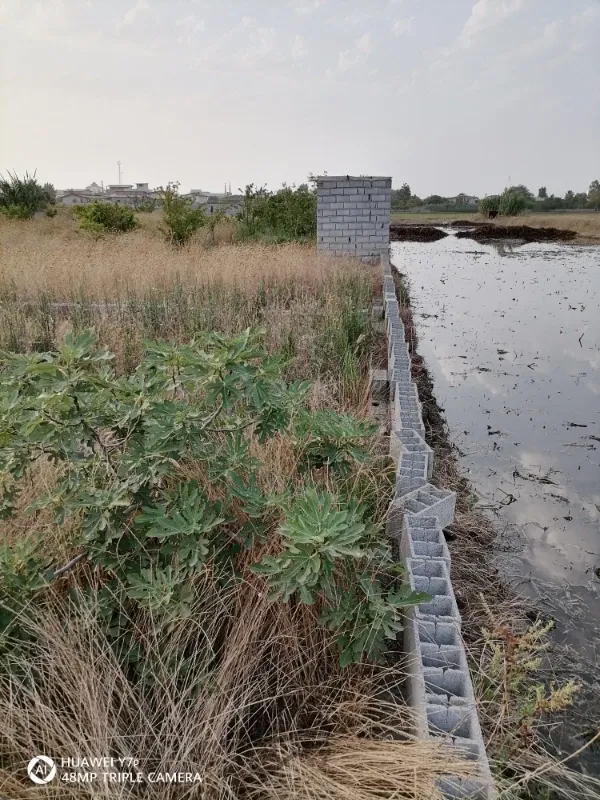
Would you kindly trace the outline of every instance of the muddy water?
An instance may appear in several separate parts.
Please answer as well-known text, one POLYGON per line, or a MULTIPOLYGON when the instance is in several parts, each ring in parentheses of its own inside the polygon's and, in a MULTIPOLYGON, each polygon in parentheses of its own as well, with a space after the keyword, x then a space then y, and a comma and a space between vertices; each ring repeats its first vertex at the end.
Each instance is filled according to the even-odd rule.
POLYGON ((591 690, 597 678, 600 653, 600 247, 500 242, 492 246, 450 236, 434 243, 391 243, 392 262, 409 280, 420 350, 434 379, 436 398, 445 411, 452 438, 461 452, 461 461, 479 498, 479 504, 497 520, 503 573, 557 622, 557 636, 572 654, 572 663, 591 690))

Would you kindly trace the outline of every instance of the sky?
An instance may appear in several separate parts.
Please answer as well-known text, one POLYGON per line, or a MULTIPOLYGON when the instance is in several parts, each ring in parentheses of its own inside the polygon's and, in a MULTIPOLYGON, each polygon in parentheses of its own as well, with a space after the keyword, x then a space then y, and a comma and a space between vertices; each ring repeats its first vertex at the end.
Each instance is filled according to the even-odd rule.
POLYGON ((600 175, 600 0, 180 0, 0 0, 0 172, 28 170, 59 188, 81 188, 92 182, 117 183, 120 159, 123 183, 146 182, 155 187, 177 179, 182 187, 218 191, 231 181, 233 192, 251 182, 276 188, 283 182, 302 183, 311 173, 391 175, 396 188, 407 181, 416 195, 490 194, 517 182, 563 196, 566 190, 583 191, 600 175))

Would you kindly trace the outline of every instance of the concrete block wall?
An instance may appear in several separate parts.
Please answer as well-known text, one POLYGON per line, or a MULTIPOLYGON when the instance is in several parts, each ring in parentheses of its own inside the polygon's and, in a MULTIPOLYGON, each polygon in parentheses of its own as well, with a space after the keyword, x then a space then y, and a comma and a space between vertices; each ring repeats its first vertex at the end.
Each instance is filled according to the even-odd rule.
MULTIPOLYGON (((413 709, 415 734, 421 738, 439 738, 459 748, 466 758, 476 762, 474 777, 466 779, 448 775, 439 780, 438 787, 445 797, 478 800, 493 800, 497 797, 487 757, 461 632, 461 621, 450 577, 451 558, 442 530, 453 522, 456 496, 454 492, 437 488, 432 482, 434 453, 425 440, 425 428, 417 388, 412 380, 410 358, 387 251, 382 256, 384 277, 383 292, 383 311, 388 342, 388 394, 391 420, 390 453, 396 464, 396 492, 387 515, 387 533, 395 541, 406 571, 406 579, 415 590, 429 593, 431 600, 407 610, 405 617, 404 648, 408 661, 406 689, 409 702, 413 709)), ((376 388, 380 394, 386 393, 379 374, 376 388)))
POLYGON ((316 179, 317 193, 317 248, 339 255, 350 255, 366 260, 379 260, 380 255, 388 251, 391 196, 391 177, 355 177, 347 176, 321 176, 316 179))

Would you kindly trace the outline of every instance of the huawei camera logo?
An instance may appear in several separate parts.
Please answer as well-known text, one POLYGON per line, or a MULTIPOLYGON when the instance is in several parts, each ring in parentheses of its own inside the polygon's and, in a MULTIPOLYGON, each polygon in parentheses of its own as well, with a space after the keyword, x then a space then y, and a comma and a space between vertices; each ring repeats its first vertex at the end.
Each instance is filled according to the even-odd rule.
POLYGON ((31 780, 38 785, 43 785, 52 781, 56 775, 56 766, 54 762, 50 757, 43 755, 39 755, 31 759, 27 767, 27 772, 31 780))

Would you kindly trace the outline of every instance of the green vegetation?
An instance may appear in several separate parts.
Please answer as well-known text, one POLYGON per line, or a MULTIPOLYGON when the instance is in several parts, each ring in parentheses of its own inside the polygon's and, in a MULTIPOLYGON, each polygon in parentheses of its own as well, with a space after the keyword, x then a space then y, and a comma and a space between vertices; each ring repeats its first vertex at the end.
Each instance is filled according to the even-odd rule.
MULTIPOLYGON (((367 508, 343 492, 343 483, 335 481, 369 458, 366 447, 374 426, 334 412, 311 411, 306 407, 307 383, 286 384, 282 379, 282 358, 269 356, 249 329, 238 336, 202 335, 184 346, 161 342, 147 344, 142 362, 131 375, 118 377, 110 365, 114 355, 96 347, 92 329, 78 335, 68 334, 57 352, 28 355, 7 354, 0 384, 2 518, 11 517, 32 465, 40 458, 48 459, 58 471, 53 491, 30 498, 30 514, 51 510, 57 526, 77 517, 79 557, 100 568, 112 590, 103 593, 107 635, 131 657, 132 628, 122 622, 124 601, 127 619, 135 612, 152 614, 155 625, 168 625, 173 618, 189 616, 194 600, 194 578, 217 565, 223 582, 239 580, 235 564, 241 550, 265 544, 274 531, 284 543, 280 551, 258 559, 249 569, 265 576, 272 600, 318 603, 322 624, 336 632, 343 665, 366 655, 379 660, 400 629, 400 608, 424 599, 389 576, 385 589, 379 576, 393 565, 390 554, 368 519, 367 508), (260 444, 286 434, 295 448, 298 472, 312 472, 314 480, 273 493, 262 493, 258 480, 260 462, 250 453, 250 428, 260 444), (325 469, 336 495, 327 490, 314 471, 325 469), (203 478, 190 479, 190 468, 203 478)), ((3 635, 23 640, 18 630, 20 609, 59 572, 41 541, 36 551, 29 543, 17 570, 1 569, 3 635)), ((8 558, 15 566, 15 551, 8 558)))
POLYGON ((517 216, 525 210, 527 201, 526 196, 519 191, 517 186, 517 191, 513 188, 508 188, 504 190, 499 199, 498 214, 501 216, 517 216))
POLYGON ((178 193, 179 183, 171 182, 162 192, 162 199, 163 215, 161 229, 168 241, 177 246, 181 246, 187 243, 195 232, 204 225, 206 220, 203 208, 193 209, 191 199, 182 198, 178 193))
POLYGON ((95 235, 101 235, 107 233, 124 233, 135 229, 139 225, 133 209, 123 205, 95 201, 86 205, 73 207, 73 210, 79 220, 81 228, 90 232, 95 235))
POLYGON ((597 211, 600 209, 600 180, 595 180, 590 183, 588 194, 589 201, 597 211))
POLYGON ((500 205, 500 196, 496 195, 491 195, 480 200, 479 208, 479 212, 484 216, 488 218, 494 218, 498 216, 500 205))
POLYGON ((46 209, 56 202, 56 194, 53 186, 48 183, 41 186, 35 178, 35 172, 32 176, 27 173, 20 179, 17 174, 8 172, 8 177, 0 176, 0 212, 8 217, 23 220, 32 218, 36 212, 46 209))
POLYGON ((142 213, 152 213, 158 206, 158 202, 155 198, 149 197, 144 197, 140 198, 136 197, 134 200, 133 205, 135 211, 142 213))
POLYGON ((314 239, 316 235, 316 194, 305 184, 290 187, 285 185, 276 192, 271 192, 264 187, 258 188, 251 184, 246 186, 243 198, 243 207, 238 216, 240 227, 239 233, 242 238, 253 239, 261 239, 278 243, 296 240, 302 241, 314 239))
MULTIPOLYGON (((549 196, 545 185, 538 189, 537 197, 523 184, 511 186, 504 190, 511 195, 505 197, 503 207, 509 211, 498 211, 501 216, 511 216, 522 211, 537 211, 544 212, 560 210, 588 210, 600 208, 600 183, 592 180, 588 192, 579 192, 567 191, 563 197, 549 196), (523 199, 516 201, 515 196, 523 199)), ((478 209, 476 202, 465 193, 459 193, 454 197, 448 198, 437 194, 433 194, 423 199, 413 194, 408 184, 404 183, 400 189, 392 191, 392 211, 406 211, 442 213, 446 212, 459 213, 475 213, 478 209)), ((485 210, 480 212, 492 218, 494 209, 493 200, 486 204, 487 197, 479 200, 479 208, 483 202, 485 210)))

